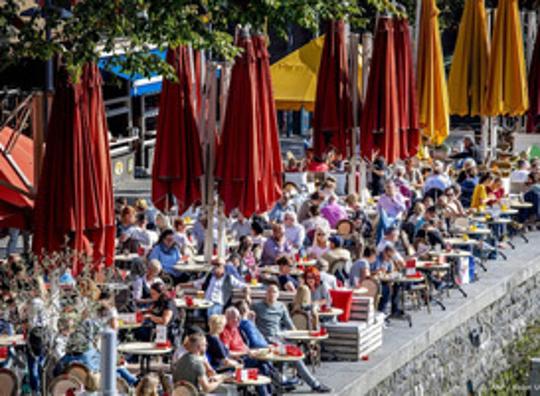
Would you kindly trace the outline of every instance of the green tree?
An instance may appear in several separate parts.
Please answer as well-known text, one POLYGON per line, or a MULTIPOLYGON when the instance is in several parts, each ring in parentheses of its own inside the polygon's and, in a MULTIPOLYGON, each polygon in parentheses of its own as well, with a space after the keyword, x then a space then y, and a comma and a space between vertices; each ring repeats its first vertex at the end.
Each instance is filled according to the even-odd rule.
MULTIPOLYGON (((350 3, 336 0, 203 0, 196 1, 180 0, 80 0, 73 5, 67 0, 52 0, 54 6, 36 7, 30 16, 20 17, 23 6, 29 1, 19 0, 0 0, 0 62, 5 65, 16 63, 22 58, 46 60, 58 56, 73 76, 77 76, 84 63, 97 60, 102 52, 112 52, 120 46, 126 55, 113 60, 129 72, 138 73, 148 76, 152 71, 170 75, 171 70, 165 62, 147 51, 149 46, 165 47, 169 45, 189 44, 197 48, 211 49, 214 54, 231 59, 237 51, 233 44, 234 27, 249 24, 255 31, 265 31, 268 25, 278 32, 285 34, 287 24, 293 23, 315 31, 321 20, 347 17, 353 26, 361 26, 364 22, 365 9, 357 2, 350 3), (61 6, 69 11, 68 15, 61 11, 61 6)), ((370 0, 362 3, 381 9, 388 5, 388 0, 370 0)))

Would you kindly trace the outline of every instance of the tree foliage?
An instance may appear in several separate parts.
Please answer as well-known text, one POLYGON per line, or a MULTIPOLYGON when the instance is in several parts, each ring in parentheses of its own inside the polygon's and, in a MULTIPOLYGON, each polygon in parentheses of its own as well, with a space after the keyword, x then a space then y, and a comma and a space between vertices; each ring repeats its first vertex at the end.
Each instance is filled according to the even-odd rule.
POLYGON ((388 0, 369 0, 365 2, 344 2, 340 0, 162 0, 70 0, 51 0, 52 5, 36 6, 29 11, 21 8, 28 3, 22 0, 2 0, 0 10, 0 63, 13 64, 23 58, 44 60, 59 57, 73 76, 77 76, 82 65, 89 61, 96 61, 102 53, 111 53, 120 47, 125 56, 115 58, 114 63, 120 63, 126 71, 147 76, 154 72, 170 75, 170 69, 160 58, 148 52, 149 46, 163 48, 169 45, 188 44, 196 48, 210 49, 216 56, 230 59, 238 52, 233 43, 234 33, 236 25, 249 26, 256 31, 264 31, 269 26, 284 35, 289 24, 295 24, 315 31, 323 20, 335 18, 347 18, 353 26, 360 26, 365 23, 364 15, 366 11, 361 4, 380 9, 388 6, 388 0))

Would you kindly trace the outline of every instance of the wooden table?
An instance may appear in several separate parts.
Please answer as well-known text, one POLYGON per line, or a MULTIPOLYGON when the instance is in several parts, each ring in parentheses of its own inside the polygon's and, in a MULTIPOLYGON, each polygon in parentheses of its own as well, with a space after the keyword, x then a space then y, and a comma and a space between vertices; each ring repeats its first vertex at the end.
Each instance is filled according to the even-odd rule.
POLYGON ((120 353, 126 354, 137 355, 141 357, 141 375, 147 374, 150 370, 150 363, 151 357, 156 356, 163 356, 171 354, 173 351, 173 347, 161 348, 157 348, 153 342, 129 342, 118 345, 117 350, 120 353))
POLYGON ((188 310, 208 309, 214 305, 214 303, 205 299, 193 298, 193 305, 189 306, 187 304, 185 299, 183 298, 179 298, 174 300, 177 307, 178 308, 182 308, 188 310))

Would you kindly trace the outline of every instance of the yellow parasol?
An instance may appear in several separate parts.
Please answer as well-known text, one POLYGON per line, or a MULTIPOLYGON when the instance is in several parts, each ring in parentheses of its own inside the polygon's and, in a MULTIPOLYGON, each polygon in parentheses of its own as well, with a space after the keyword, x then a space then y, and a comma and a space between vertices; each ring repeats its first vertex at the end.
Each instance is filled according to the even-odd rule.
POLYGON ((445 76, 438 19, 439 11, 434 0, 426 0, 422 2, 418 50, 418 80, 417 84, 419 99, 419 119, 424 135, 428 137, 433 144, 441 145, 449 134, 449 114, 448 95, 445 76))
POLYGON ((461 116, 476 116, 485 114, 485 99, 489 59, 489 40, 487 32, 487 21, 484 0, 466 0, 450 71, 448 85, 450 112, 461 116))
POLYGON ((489 67, 486 100, 486 113, 493 116, 502 115, 516 116, 524 114, 529 105, 527 87, 527 80, 523 44, 523 37, 517 0, 499 0, 494 28, 492 43, 492 49, 489 67))

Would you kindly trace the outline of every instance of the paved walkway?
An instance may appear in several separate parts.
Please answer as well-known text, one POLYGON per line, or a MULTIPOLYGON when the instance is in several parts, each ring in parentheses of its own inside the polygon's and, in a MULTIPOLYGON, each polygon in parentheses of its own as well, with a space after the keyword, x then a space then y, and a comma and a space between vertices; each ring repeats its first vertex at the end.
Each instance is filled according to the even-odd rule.
MULTIPOLYGON (((526 244, 519 238, 515 239, 516 250, 506 249, 508 261, 496 260, 487 262, 488 271, 479 270, 480 281, 463 286, 469 297, 465 298, 456 290, 451 290, 450 295, 443 300, 447 308, 444 312, 437 305, 432 305, 432 313, 428 314, 426 310, 412 312, 413 325, 410 329, 406 322, 394 321, 383 332, 383 347, 371 354, 368 361, 352 362, 323 362, 316 374, 320 381, 334 390, 334 395, 347 395, 356 396, 364 394, 406 363, 425 350, 429 346, 504 295, 511 285, 519 284, 540 271, 540 231, 527 234, 531 243, 526 244)), ((303 386, 292 394, 309 394, 309 388, 303 386)))

